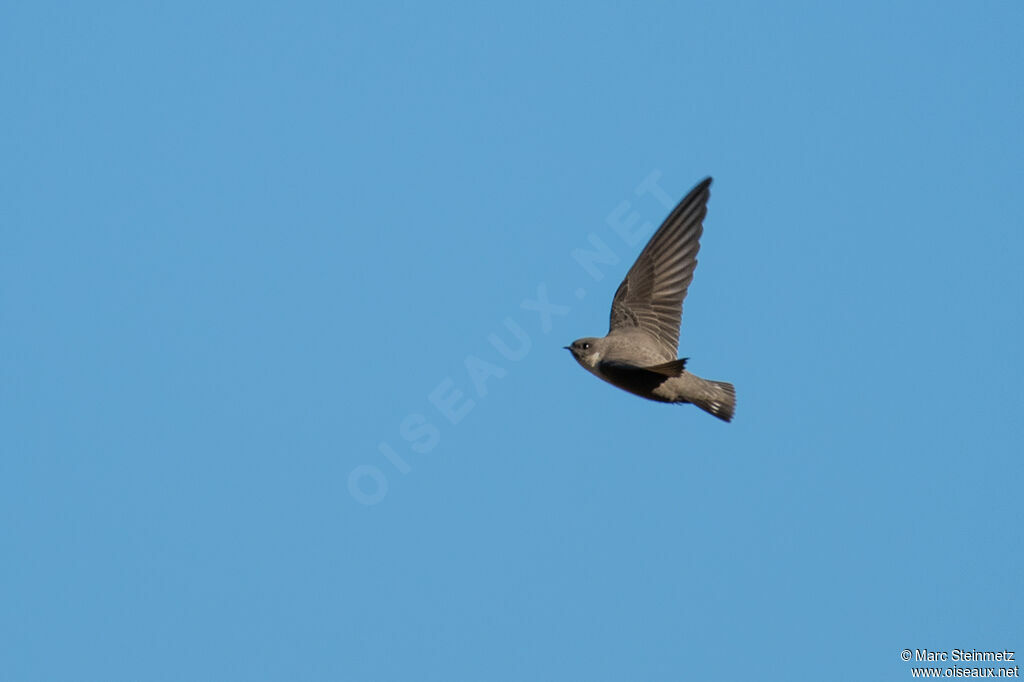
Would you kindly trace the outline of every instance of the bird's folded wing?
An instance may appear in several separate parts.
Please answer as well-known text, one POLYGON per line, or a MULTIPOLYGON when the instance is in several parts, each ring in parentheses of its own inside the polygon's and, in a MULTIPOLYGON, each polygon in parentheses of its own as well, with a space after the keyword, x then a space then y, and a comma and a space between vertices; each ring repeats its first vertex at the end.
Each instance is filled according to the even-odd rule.
POLYGON ((665 357, 676 357, 683 303, 696 266, 703 220, 706 214, 712 179, 709 177, 696 186, 676 207, 652 237, 628 273, 615 294, 612 306, 609 333, 638 327, 656 340, 665 357))

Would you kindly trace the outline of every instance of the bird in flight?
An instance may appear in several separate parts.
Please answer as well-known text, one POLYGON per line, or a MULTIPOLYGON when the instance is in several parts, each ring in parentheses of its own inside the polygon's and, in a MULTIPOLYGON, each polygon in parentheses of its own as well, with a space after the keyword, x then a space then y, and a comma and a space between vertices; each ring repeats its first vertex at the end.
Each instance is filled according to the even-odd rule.
POLYGON ((581 338, 566 347, 580 365, 598 377, 624 390, 651 400, 670 403, 691 403, 727 422, 732 420, 735 407, 735 391, 732 384, 700 378, 684 369, 688 358, 677 359, 677 351, 682 305, 695 270, 712 178, 708 177, 700 183, 678 204, 651 238, 629 271, 616 292, 612 303, 609 332, 606 336, 581 338))

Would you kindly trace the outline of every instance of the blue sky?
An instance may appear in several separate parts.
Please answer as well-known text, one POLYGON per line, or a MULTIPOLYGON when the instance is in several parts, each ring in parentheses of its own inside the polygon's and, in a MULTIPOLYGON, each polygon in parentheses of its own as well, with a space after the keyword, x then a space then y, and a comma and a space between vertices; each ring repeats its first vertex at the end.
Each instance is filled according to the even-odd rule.
POLYGON ((0 547, 0 678, 7 680, 757 680, 910 678, 902 648, 1024 650, 1022 520, 1022 342, 1024 11, 1019 3, 835 3, 533 4, 512 6, 322 3, 37 3, 7 3, 0 12, 3 107, 0 164, 0 547), (696 276, 687 298, 679 351, 696 374, 737 384, 737 420, 726 425, 692 407, 648 403, 595 380, 561 349, 574 338, 605 333, 611 295, 641 246, 626 244, 612 223, 656 226, 669 209, 642 184, 655 182, 675 201, 707 174, 715 177, 696 276), (618 259, 592 278, 571 255, 597 237, 618 259))

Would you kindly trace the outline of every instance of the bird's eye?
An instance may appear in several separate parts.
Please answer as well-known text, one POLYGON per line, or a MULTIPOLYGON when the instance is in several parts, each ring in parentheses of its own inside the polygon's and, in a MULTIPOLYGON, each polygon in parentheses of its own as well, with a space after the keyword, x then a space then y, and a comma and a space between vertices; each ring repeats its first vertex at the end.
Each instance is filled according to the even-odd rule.
POLYGON ((584 350, 588 350, 590 346, 590 344, 588 343, 584 343, 583 342, 582 347, 584 350))

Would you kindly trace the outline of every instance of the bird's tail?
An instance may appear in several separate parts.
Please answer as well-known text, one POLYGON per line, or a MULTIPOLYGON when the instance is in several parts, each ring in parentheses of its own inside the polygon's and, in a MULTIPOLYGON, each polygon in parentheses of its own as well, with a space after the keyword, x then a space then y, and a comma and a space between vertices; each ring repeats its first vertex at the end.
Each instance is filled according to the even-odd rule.
POLYGON ((690 402, 709 413, 727 422, 731 421, 734 415, 736 400, 734 387, 731 383, 714 381, 701 379, 700 389, 697 397, 688 398, 690 402))

